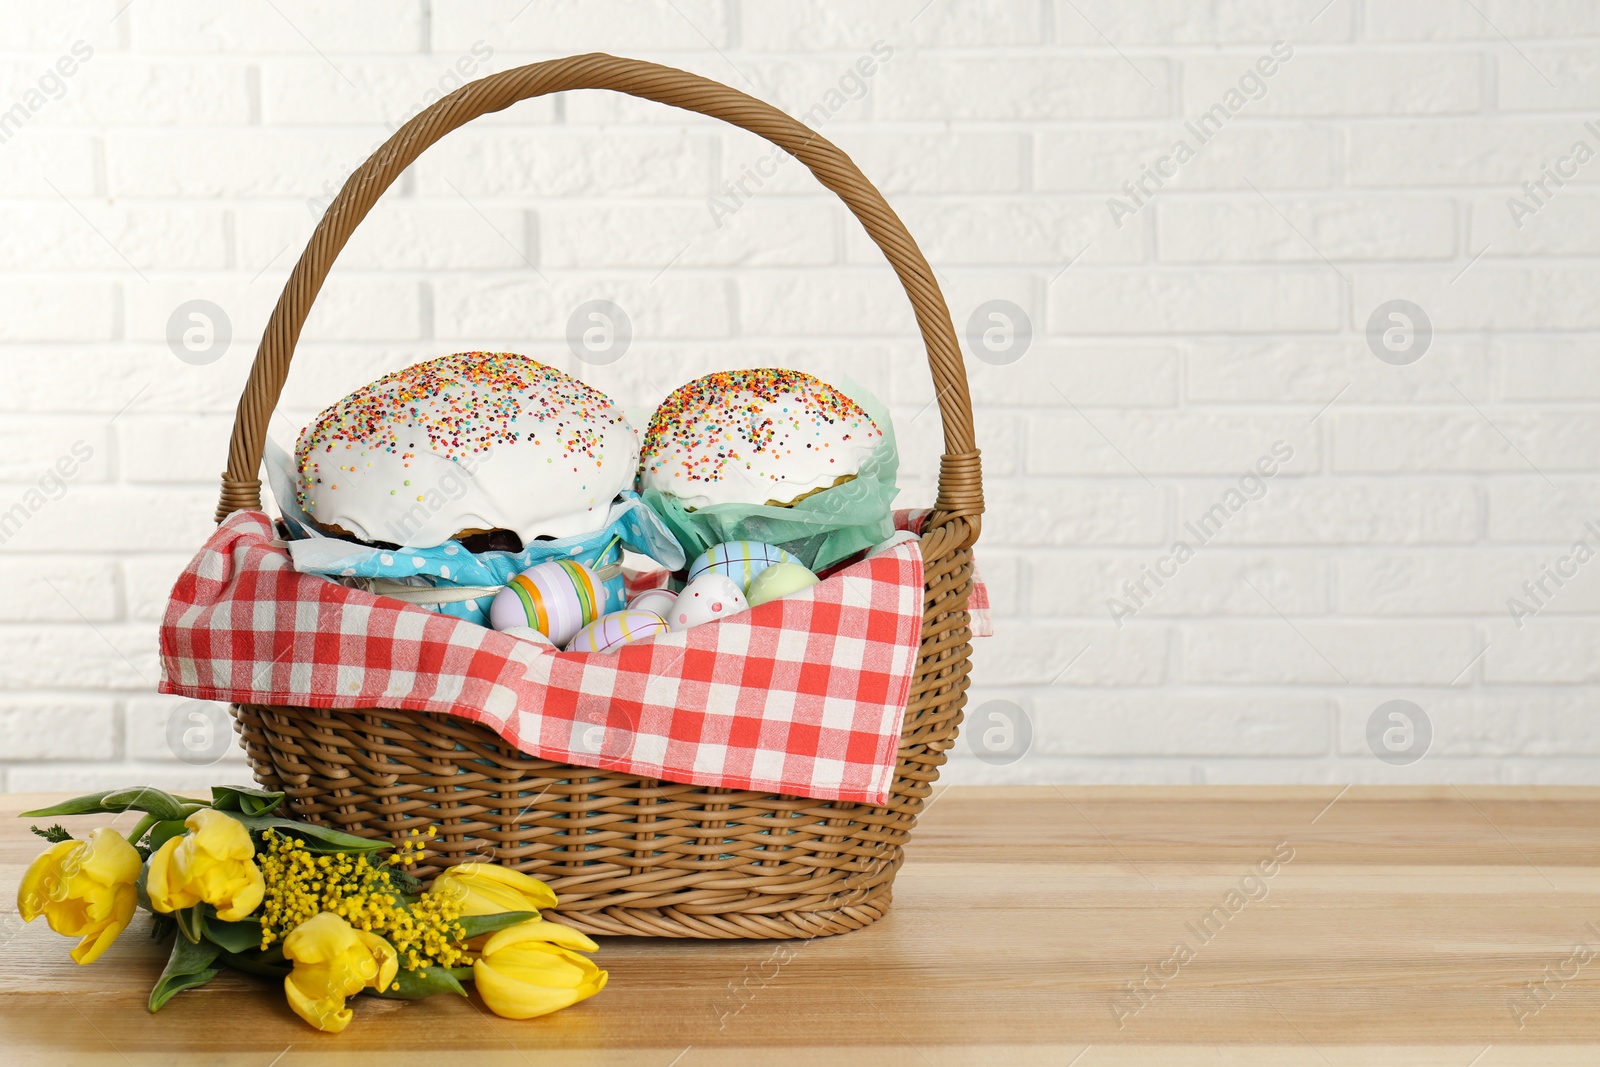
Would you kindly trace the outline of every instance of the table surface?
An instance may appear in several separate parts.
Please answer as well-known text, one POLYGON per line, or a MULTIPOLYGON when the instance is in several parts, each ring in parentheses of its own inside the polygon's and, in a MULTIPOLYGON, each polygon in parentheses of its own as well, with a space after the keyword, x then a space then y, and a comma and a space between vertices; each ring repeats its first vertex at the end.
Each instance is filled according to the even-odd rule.
MULTIPOLYGON (((15 916, 15 885, 41 843, 14 814, 60 797, 0 795, 0 1058, 8 1063, 233 1064, 445 1063, 468 1055, 472 1064, 612 1064, 648 1067, 765 1063, 928 1065, 987 1063, 1098 1066, 1133 1064, 1446 1065, 1450 1067, 1600 1063, 1600 788, 1331 787, 951 788, 939 791, 917 829, 889 914, 872 927, 840 937, 788 942, 708 942, 605 938, 597 960, 611 972, 610 987, 591 1001, 537 1021, 507 1022, 453 996, 414 1003, 354 998, 355 1020, 342 1036, 318 1034, 297 1020, 271 982, 229 972, 150 1017, 143 1002, 165 959, 143 914, 98 963, 78 968, 66 955, 70 942, 15 916)), ((69 820, 86 830, 106 816, 69 820)))

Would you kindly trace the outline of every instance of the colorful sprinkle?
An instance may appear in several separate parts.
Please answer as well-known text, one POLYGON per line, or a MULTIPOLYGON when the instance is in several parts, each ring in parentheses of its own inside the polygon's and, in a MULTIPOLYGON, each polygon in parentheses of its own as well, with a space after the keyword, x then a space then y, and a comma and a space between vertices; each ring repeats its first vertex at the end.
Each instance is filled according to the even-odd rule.
MULTIPOLYGON (((814 448, 805 437, 821 437, 821 425, 848 429, 839 439, 870 441, 883 435, 864 410, 846 395, 811 375, 787 369, 765 368, 717 372, 692 381, 671 393, 655 412, 644 435, 641 452, 642 470, 653 475, 665 474, 693 482, 721 481, 726 465, 741 462, 748 471, 753 457, 791 455, 795 447, 814 448)), ((776 484, 784 479, 775 469, 764 476, 776 484)), ((830 442, 822 441, 814 447, 826 450, 830 442)))
MULTIPOLYGON (((300 505, 311 511, 311 489, 323 483, 324 457, 342 443, 344 450, 383 451, 408 460, 422 451, 440 455, 458 463, 466 456, 524 440, 538 442, 532 431, 520 434, 513 426, 523 417, 543 420, 545 433, 552 422, 566 460, 596 459, 608 428, 624 422, 623 414, 603 393, 556 369, 514 353, 463 352, 435 359, 391 373, 359 389, 324 411, 303 431, 297 446, 300 505)), ((328 464, 331 469, 354 470, 354 465, 328 464)))

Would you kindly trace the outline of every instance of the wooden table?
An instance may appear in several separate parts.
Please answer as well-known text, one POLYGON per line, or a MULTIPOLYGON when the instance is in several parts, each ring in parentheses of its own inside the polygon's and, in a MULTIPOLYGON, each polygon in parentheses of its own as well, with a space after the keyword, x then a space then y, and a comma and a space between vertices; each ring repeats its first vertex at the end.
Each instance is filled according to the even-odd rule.
POLYGON ((965 1064, 1444 1065, 1448 1067, 1600 1064, 1600 790, 1571 788, 1329 788, 954 788, 939 793, 916 833, 889 917, 847 936, 802 942, 603 941, 599 961, 612 972, 609 989, 589 1002, 539 1021, 503 1021, 456 997, 411 1004, 357 997, 355 1022, 339 1037, 315 1033, 290 1013, 279 990, 231 972, 150 1017, 142 1006, 165 952, 146 938, 144 915, 98 963, 80 969, 44 923, 19 924, 13 898, 23 867, 42 845, 11 815, 57 797, 0 796, 0 939, 0 1063, 319 1065, 355 1062, 509 1065, 965 1064))

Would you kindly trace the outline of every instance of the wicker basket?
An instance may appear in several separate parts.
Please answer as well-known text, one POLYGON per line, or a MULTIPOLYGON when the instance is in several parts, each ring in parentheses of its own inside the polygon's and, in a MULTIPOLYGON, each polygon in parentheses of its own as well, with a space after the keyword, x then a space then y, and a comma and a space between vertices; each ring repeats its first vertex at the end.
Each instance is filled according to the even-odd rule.
POLYGON ((217 516, 260 507, 258 475, 268 419, 278 399, 302 325, 336 256, 379 196, 427 147, 470 120, 525 99, 571 89, 609 89, 711 116, 759 134, 795 156, 848 205, 895 269, 914 307, 935 382, 946 437, 937 502, 921 539, 926 578, 924 622, 890 801, 882 807, 664 782, 541 760, 520 753, 484 726, 436 714, 379 708, 337 710, 234 704, 233 713, 253 770, 262 786, 286 791, 293 815, 369 837, 397 838, 414 828, 438 827, 429 863, 415 869, 424 879, 461 860, 490 858, 545 879, 561 895, 560 919, 590 933, 713 938, 795 938, 840 933, 868 925, 886 910, 904 844, 955 739, 969 682, 971 555, 982 511, 981 478, 966 380, 949 314, 932 272, 899 219, 846 155, 818 134, 775 108, 719 83, 676 69, 599 53, 523 66, 473 82, 435 103, 402 127, 350 177, 315 231, 275 306, 239 404, 217 516))

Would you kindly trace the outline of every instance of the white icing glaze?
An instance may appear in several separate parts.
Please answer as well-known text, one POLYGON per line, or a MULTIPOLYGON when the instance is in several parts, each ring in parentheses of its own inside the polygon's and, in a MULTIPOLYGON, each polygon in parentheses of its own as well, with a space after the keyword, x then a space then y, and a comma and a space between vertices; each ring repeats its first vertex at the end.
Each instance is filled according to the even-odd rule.
POLYGON ((676 496, 686 507, 696 508, 723 503, 763 504, 770 499, 787 504, 808 493, 834 485, 841 477, 854 476, 884 435, 856 402, 813 376, 789 370, 759 369, 719 372, 689 383, 670 394, 652 417, 641 454, 641 487, 676 496))
POLYGON ((356 391, 322 413, 302 434, 296 450, 302 506, 319 524, 337 526, 363 541, 388 541, 412 547, 433 547, 468 529, 510 529, 526 543, 540 536, 563 537, 589 532, 600 526, 619 491, 630 487, 637 467, 638 435, 607 396, 564 373, 516 354, 455 354, 398 371, 356 391))

